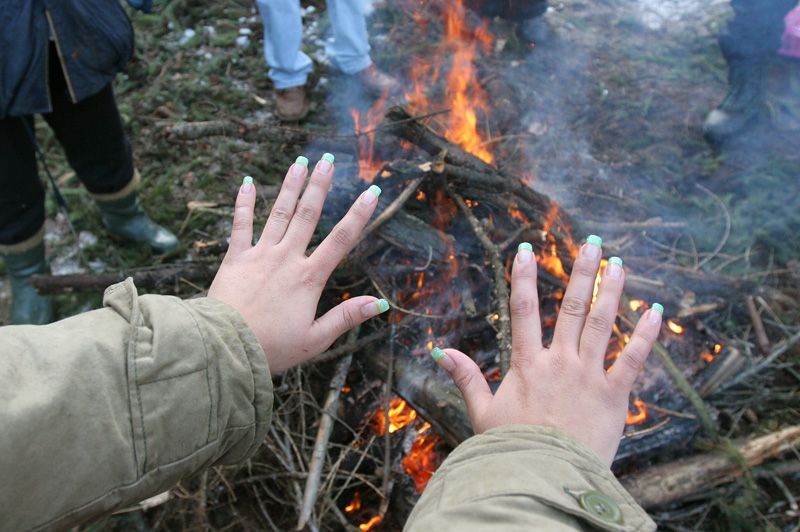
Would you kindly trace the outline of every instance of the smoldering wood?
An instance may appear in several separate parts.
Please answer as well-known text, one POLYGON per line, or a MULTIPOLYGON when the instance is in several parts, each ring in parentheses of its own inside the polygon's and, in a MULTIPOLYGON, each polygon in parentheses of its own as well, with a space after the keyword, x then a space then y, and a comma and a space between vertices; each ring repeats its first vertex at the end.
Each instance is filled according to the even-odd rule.
POLYGON ((644 509, 653 509, 675 503, 725 483, 731 482, 743 475, 747 470, 796 447, 800 442, 800 425, 795 425, 763 436, 732 444, 718 451, 700 454, 649 468, 639 473, 624 476, 620 480, 623 485, 644 509))

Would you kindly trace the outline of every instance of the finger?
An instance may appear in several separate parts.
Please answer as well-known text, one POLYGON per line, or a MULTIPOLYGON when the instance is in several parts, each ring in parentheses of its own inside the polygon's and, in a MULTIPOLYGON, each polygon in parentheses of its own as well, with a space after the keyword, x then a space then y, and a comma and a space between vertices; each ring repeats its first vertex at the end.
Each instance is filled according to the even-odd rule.
POLYGON ((376 208, 381 191, 380 187, 373 185, 361 194, 345 216, 317 248, 311 256, 312 266, 323 274, 326 279, 358 241, 363 230, 376 208))
POLYGON ((531 244, 526 242, 519 245, 517 254, 512 267, 510 307, 512 338, 512 350, 511 363, 517 365, 524 365, 531 361, 532 355, 542 349, 541 339, 542 335, 537 286, 537 268, 531 244))
POLYGON ((281 241, 294 214, 299 196, 306 178, 308 161, 305 157, 299 156, 289 169, 284 179, 265 226, 259 243, 274 245, 281 241))
POLYGON ((293 248, 305 251, 310 241, 319 220, 323 205, 331 184, 334 172, 333 155, 325 153, 317 164, 309 179, 308 184, 299 202, 287 229, 283 241, 293 248))
POLYGON ((651 350, 658 336, 662 322, 663 306, 655 302, 650 309, 642 316, 635 328, 630 341, 624 349, 615 363, 609 370, 608 378, 612 385, 617 388, 620 393, 627 397, 651 350))
POLYGON ((233 220, 228 252, 236 254, 252 248, 254 210, 256 201, 255 187, 251 176, 245 176, 241 185, 236 199, 233 220))
POLYGON ((477 431, 476 421, 485 407, 493 397, 491 390, 485 378, 477 364, 465 354, 455 349, 444 349, 434 348, 431 352, 431 356, 441 368, 447 371, 452 379, 463 395, 473 427, 477 431))
POLYGON ((568 286, 561 304, 556 323, 552 345, 559 351, 577 352, 581 333, 583 329, 585 319, 590 306, 593 289, 602 254, 602 239, 594 234, 587 238, 586 243, 582 246, 574 263, 568 286))
POLYGON ((354 327, 388 310, 389 306, 387 301, 370 296, 359 296, 347 300, 332 308, 314 322, 310 331, 310 342, 318 352, 328 348, 337 338, 354 327))
POLYGON ((579 355, 584 359, 602 367, 615 320, 624 284, 625 273, 622 267, 623 261, 618 257, 611 257, 606 265, 596 299, 588 315, 580 340, 579 355))

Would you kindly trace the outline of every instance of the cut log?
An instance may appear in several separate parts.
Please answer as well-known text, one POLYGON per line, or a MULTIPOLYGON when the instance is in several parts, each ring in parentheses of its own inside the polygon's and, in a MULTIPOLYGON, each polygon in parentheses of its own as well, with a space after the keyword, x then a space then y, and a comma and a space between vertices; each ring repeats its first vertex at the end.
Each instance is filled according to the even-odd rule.
POLYGON ((643 508, 650 509, 666 506, 725 483, 731 482, 744 474, 747 468, 756 466, 787 451, 800 444, 800 425, 795 425, 769 434, 732 445, 730 449, 697 455, 647 469, 639 473, 626 476, 619 480, 643 508))
POLYGON ((110 272, 61 275, 51 275, 39 274, 32 276, 31 281, 34 287, 40 294, 51 294, 77 292, 100 292, 109 286, 131 277, 138 288, 143 289, 159 288, 162 293, 172 293, 171 288, 182 279, 195 284, 210 285, 218 268, 218 264, 205 264, 198 262, 174 264, 156 268, 122 270, 110 272))

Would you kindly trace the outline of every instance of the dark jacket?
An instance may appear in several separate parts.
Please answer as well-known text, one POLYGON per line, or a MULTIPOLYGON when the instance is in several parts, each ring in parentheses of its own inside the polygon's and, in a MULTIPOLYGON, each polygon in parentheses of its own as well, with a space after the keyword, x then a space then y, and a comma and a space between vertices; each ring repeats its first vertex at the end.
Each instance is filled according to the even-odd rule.
POLYGON ((116 74, 125 68, 133 53, 133 30, 127 15, 117 0, 0 0, 0 118, 52 111, 47 78, 49 39, 53 35, 67 82, 71 99, 76 103, 98 92, 113 79, 116 74))

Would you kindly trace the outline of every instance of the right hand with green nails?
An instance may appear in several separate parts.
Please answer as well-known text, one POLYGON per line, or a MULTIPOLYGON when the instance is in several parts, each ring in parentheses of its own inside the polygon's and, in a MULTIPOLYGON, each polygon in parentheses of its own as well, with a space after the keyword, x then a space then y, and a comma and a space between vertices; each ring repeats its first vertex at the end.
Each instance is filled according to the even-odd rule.
POLYGON ((604 370, 604 360, 622 293, 625 277, 621 259, 612 256, 605 267, 596 301, 592 303, 593 290, 602 255, 602 240, 593 234, 579 250, 559 313, 551 346, 543 347, 537 287, 537 268, 531 244, 520 245, 512 267, 510 304, 512 335, 512 351, 509 370, 496 393, 492 393, 478 365, 465 354, 454 349, 434 349, 430 354, 450 375, 463 394, 474 430, 477 434, 496 427, 515 424, 540 425, 559 429, 587 446, 610 466, 616 453, 624 427, 631 389, 659 333, 664 308, 656 302, 642 316, 624 350, 609 371, 604 370))
POLYGON ((341 335, 355 326, 387 310, 387 302, 371 296, 359 296, 348 299, 317 318, 316 313, 323 289, 332 272, 358 241, 362 231, 377 206, 380 188, 373 185, 359 196, 348 212, 310 256, 305 254, 317 224, 334 175, 334 156, 326 153, 312 171, 304 190, 308 169, 308 160, 302 156, 289 168, 258 243, 253 245, 253 220, 257 194, 252 178, 245 176, 236 200, 229 248, 207 296, 222 301, 237 310, 255 334, 264 350, 271 372, 275 374, 302 363, 325 350, 341 335))

